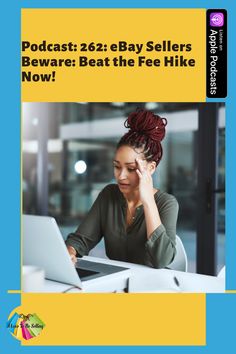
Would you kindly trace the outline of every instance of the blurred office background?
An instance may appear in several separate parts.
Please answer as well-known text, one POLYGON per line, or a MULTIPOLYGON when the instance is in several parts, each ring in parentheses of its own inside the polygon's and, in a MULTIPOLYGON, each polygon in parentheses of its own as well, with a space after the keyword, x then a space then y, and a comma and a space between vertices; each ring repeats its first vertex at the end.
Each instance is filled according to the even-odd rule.
MULTIPOLYGON (((138 107, 144 107, 168 119, 167 134, 163 144, 164 156, 154 176, 154 183, 156 187, 172 194, 177 198, 180 206, 177 231, 183 242, 187 253, 189 264, 189 271, 215 275, 225 263, 225 108, 224 103, 87 103, 80 103, 23 103, 22 110, 22 164, 23 168, 22 189, 23 212, 29 214, 50 215, 56 218, 64 238, 77 227, 104 186, 110 183, 114 183, 112 162, 118 140, 125 131, 124 122, 128 115, 138 107)), ((89 254, 106 258, 102 241, 89 254)))

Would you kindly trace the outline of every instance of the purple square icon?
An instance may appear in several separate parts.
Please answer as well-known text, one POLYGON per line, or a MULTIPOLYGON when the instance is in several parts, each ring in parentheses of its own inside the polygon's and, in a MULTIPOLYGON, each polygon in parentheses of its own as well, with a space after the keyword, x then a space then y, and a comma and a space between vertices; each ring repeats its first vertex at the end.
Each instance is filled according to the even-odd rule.
POLYGON ((220 12, 214 12, 210 14, 210 25, 213 27, 222 27, 224 24, 224 14, 220 12))

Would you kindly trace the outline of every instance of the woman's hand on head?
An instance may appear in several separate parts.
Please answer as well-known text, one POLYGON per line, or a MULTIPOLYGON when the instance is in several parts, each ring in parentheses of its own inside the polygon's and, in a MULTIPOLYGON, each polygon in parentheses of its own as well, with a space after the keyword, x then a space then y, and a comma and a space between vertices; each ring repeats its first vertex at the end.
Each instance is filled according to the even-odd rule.
POLYGON ((76 253, 76 249, 75 251, 74 247, 70 246, 67 246, 67 251, 68 249, 69 254, 74 265, 76 264, 77 260, 76 253))
POLYGON ((146 165, 145 161, 137 158, 136 160, 138 169, 137 167, 136 171, 139 177, 139 186, 140 200, 143 204, 148 203, 153 200, 153 183, 151 171, 149 170, 147 165, 146 165))

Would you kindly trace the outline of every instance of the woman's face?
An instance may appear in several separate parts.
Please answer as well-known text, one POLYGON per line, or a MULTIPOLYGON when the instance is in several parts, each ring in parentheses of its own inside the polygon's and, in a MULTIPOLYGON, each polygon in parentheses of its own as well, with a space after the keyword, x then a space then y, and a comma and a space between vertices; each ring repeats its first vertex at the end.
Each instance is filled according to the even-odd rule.
POLYGON ((119 187, 120 191, 124 194, 129 194, 137 190, 139 185, 139 178, 136 169, 138 168, 136 160, 137 158, 143 160, 143 164, 147 167, 149 165, 144 158, 143 154, 135 151, 132 147, 126 146, 121 146, 116 152, 115 157, 113 161, 114 167, 114 175, 119 187))

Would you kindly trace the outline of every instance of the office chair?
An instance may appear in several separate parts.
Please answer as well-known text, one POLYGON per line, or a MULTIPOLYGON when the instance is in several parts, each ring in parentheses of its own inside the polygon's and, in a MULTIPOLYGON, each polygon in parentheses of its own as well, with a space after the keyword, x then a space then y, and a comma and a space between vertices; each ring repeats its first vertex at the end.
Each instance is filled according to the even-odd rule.
POLYGON ((225 278, 226 268, 224 265, 223 267, 219 272, 217 276, 219 278, 225 278))
POLYGON ((173 261, 166 267, 169 269, 187 272, 188 264, 188 262, 186 252, 183 244, 180 238, 176 235, 176 254, 173 261))

